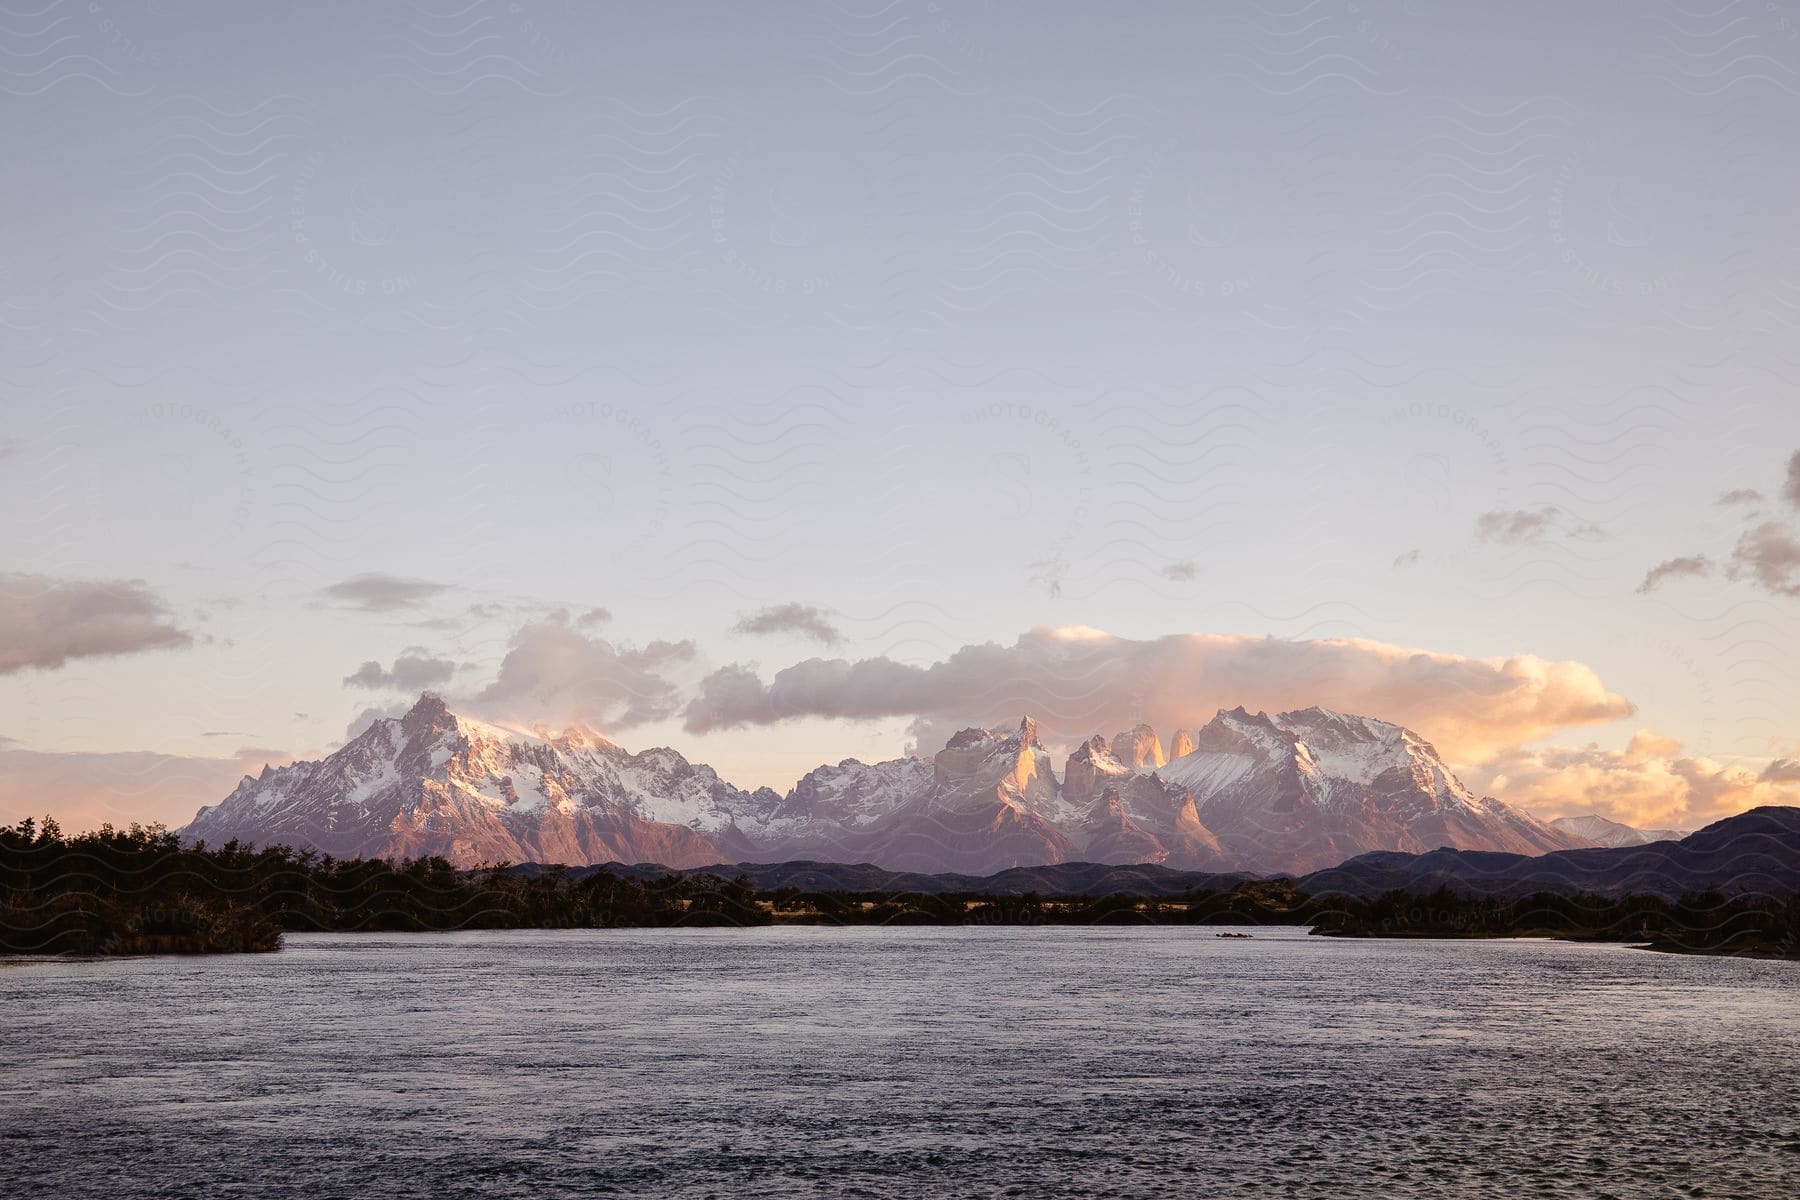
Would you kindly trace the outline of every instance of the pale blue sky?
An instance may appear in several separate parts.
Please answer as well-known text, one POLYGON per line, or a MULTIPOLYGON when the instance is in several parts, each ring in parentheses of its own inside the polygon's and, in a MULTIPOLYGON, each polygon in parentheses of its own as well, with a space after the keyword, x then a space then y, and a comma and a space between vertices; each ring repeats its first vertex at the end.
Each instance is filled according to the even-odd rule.
MULTIPOLYGON (((1800 318, 1799 9, 1755 1, 1694 14, 1672 4, 1053 5, 1049 3, 605 6, 450 0, 414 5, 58 2, 36 14, 0 16, 0 136, 11 183, 0 195, 1 568, 45 581, 142 581, 194 644, 0 674, 0 732, 29 751, 219 756, 243 746, 312 754, 332 747, 356 714, 402 697, 343 685, 359 664, 415 648, 459 666, 446 691, 474 702, 522 630, 556 607, 612 613, 580 634, 615 648, 693 640, 671 677, 684 697, 718 667, 754 661, 763 676, 812 655, 925 664, 1044 625, 1086 625, 1138 640, 1179 633, 1363 638, 1471 658, 1524 655, 1584 663, 1635 715, 1559 726, 1547 740, 1620 752, 1639 727, 1753 774, 1796 750, 1795 613, 1778 539, 1761 584, 1735 547, 1748 530, 1796 517, 1779 493, 1800 435, 1793 345, 1800 318), (324 588, 371 572, 444 585, 417 607, 364 612, 328 601, 324 588), (744 615, 791 602, 822 609, 840 642, 731 632, 744 615), (1709 572, 1637 591, 1652 566, 1704 555, 1709 572), (1760 489, 1762 505, 1718 506, 1727 489, 1760 489)), ((1006 713, 942 711, 689 733, 678 717, 613 731, 626 745, 670 741, 744 783, 784 787, 816 761, 897 753, 910 718, 1000 720, 1006 713)), ((543 720, 572 716, 569 690, 539 689, 543 720)))

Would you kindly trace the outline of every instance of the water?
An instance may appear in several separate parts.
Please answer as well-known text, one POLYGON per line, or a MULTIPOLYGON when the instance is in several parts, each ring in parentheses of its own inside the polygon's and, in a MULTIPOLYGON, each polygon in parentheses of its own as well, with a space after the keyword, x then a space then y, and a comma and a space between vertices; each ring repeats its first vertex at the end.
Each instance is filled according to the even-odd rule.
POLYGON ((1800 1193, 1800 966, 1547 942, 1343 941, 1279 929, 1232 941, 1198 929, 945 928, 795 929, 291 936, 280 955, 35 964, 0 971, 0 1196, 177 1196, 962 1195, 1778 1196, 1800 1193))

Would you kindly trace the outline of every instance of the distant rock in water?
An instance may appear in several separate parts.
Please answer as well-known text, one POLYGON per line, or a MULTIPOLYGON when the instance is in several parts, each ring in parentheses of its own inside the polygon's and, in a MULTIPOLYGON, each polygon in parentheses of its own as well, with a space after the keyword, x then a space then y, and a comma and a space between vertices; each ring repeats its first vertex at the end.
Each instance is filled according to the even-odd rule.
POLYGON ((1172 759, 1149 725, 1078 745, 1059 780, 1030 717, 1006 731, 971 728, 959 732, 933 757, 819 766, 787 793, 737 788, 669 747, 631 753, 588 729, 524 733, 459 716, 437 697, 425 696, 403 717, 378 720, 330 757, 248 775, 221 803, 203 808, 182 833, 189 839, 309 846, 338 856, 399 857, 439 855, 465 867, 494 862, 655 863, 680 869, 736 861, 865 862, 903 871, 980 873, 1066 862, 1152 863, 1186 871, 1305 872, 1369 851, 1427 851, 1441 846, 1532 854, 1591 843, 1465 788, 1420 736, 1391 723, 1314 708, 1278 714, 1222 711, 1202 730, 1176 734, 1172 759))

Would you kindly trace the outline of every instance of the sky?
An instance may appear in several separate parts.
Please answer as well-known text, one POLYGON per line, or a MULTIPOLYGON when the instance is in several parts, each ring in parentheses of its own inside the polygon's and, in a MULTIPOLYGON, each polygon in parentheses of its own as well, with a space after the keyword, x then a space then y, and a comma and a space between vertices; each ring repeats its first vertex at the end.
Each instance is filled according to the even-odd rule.
POLYGON ((263 763, 318 756, 430 689, 468 713, 521 726, 583 722, 631 748, 672 744, 740 785, 785 788, 818 763, 935 750, 954 728, 1035 718, 1054 747, 1147 720, 1166 734, 1235 704, 1272 711, 1314 703, 1404 722, 1433 740, 1473 786, 1548 816, 1582 812, 1682 828, 1800 793, 1800 231, 1800 3, 1311 3, 1094 5, 910 0, 772 6, 444 0, 405 4, 40 0, 0 10, 0 406, 0 818, 182 822, 263 763))

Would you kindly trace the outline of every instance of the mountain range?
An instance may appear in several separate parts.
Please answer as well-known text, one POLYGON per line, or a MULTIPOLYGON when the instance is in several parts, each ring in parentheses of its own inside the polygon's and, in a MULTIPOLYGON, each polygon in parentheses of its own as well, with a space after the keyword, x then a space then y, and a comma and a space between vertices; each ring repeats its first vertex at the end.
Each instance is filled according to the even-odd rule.
POLYGON ((439 697, 424 695, 403 717, 379 719, 330 756, 248 775, 223 802, 202 808, 182 833, 190 840, 283 843, 343 856, 399 858, 438 854, 464 867, 496 862, 647 863, 687 869, 727 862, 813 861, 870 864, 893 871, 982 873, 1060 863, 1153 864, 1179 871, 1301 874, 1371 852, 1423 853, 1443 847, 1530 856, 1598 844, 1583 828, 1548 823, 1464 787, 1425 739, 1399 725, 1316 707, 1275 714, 1222 709, 1203 729, 1178 731, 1167 744, 1147 725, 1077 745, 1058 776, 1030 718, 1007 730, 964 729, 930 759, 911 757, 872 763, 851 759, 813 769, 788 792, 739 789, 668 747, 633 753, 584 728, 526 734, 457 715, 439 697))

